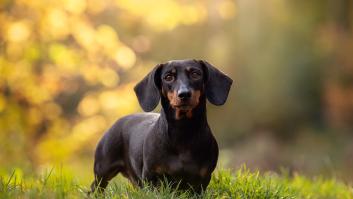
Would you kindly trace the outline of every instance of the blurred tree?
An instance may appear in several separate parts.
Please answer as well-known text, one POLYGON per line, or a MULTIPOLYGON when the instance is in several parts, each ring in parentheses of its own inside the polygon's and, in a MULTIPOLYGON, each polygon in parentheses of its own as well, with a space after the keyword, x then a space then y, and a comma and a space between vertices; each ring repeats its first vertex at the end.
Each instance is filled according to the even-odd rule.
POLYGON ((350 133, 353 128, 353 61, 351 57, 353 50, 352 44, 353 40, 352 32, 353 28, 353 0, 341 0, 339 1, 328 1, 328 9, 331 14, 327 25, 322 29, 322 48, 325 49, 326 56, 330 57, 331 62, 326 71, 325 72, 325 91, 324 95, 326 120, 330 127, 343 129, 342 130, 350 133))

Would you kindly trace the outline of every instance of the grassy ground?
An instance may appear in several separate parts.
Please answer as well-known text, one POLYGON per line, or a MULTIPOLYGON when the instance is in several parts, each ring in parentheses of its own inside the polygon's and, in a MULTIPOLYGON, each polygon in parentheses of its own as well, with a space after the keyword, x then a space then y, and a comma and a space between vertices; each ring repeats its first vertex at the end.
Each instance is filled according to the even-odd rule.
POLYGON ((311 198, 337 198, 342 199, 349 198, 353 198, 353 187, 333 179, 324 179, 320 177, 312 179, 297 175, 290 177, 285 174, 278 175, 273 173, 261 174, 258 172, 251 172, 244 168, 234 172, 227 170, 219 170, 215 172, 207 189, 202 195, 197 196, 187 192, 178 192, 171 189, 166 183, 158 189, 146 186, 142 189, 135 188, 126 180, 120 177, 111 182, 104 195, 95 194, 88 197, 86 193, 88 190, 88 185, 82 185, 74 178, 60 169, 54 169, 40 176, 24 177, 19 178, 16 171, 6 176, 1 176, 0 183, 0 198, 77 198, 160 198, 207 198, 211 199, 216 198, 311 198))

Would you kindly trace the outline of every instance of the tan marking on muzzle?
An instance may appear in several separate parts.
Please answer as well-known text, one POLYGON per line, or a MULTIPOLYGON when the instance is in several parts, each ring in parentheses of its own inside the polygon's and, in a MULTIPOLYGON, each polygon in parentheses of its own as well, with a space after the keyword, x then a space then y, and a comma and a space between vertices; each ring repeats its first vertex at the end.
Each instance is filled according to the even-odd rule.
POLYGON ((193 90, 192 92, 191 99, 190 101, 193 108, 194 108, 199 104, 199 100, 201 95, 201 91, 199 90, 193 90))
POLYGON ((172 92, 167 92, 167 96, 170 104, 173 108, 177 106, 181 103, 180 99, 178 99, 177 92, 178 91, 174 91, 172 92))
POLYGON ((180 106, 182 102, 180 98, 178 97, 177 92, 178 91, 168 92, 167 93, 167 97, 171 106, 175 111, 175 118, 178 120, 185 116, 188 118, 191 118, 192 116, 192 110, 199 104, 199 100, 201 95, 201 91, 199 90, 194 90, 192 91, 191 92, 191 96, 188 102, 188 104, 190 107, 191 108, 187 110, 179 108, 178 106, 180 106))

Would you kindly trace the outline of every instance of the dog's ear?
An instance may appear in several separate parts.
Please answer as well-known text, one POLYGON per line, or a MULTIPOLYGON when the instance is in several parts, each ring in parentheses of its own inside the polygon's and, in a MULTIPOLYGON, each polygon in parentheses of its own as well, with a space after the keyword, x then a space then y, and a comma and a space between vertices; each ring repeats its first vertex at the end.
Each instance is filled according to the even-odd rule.
POLYGON ((233 81, 232 79, 222 72, 209 63, 203 60, 199 60, 198 62, 203 66, 204 70, 206 73, 205 90, 208 101, 215 105, 222 105, 226 102, 228 95, 230 89, 233 81))
POLYGON ((152 71, 144 77, 144 79, 139 82, 134 88, 135 93, 138 99, 140 105, 145 112, 149 112, 155 109, 159 102, 160 98, 160 81, 161 83, 160 77, 160 73, 162 66, 162 64, 158 64, 158 65, 154 67, 152 71))

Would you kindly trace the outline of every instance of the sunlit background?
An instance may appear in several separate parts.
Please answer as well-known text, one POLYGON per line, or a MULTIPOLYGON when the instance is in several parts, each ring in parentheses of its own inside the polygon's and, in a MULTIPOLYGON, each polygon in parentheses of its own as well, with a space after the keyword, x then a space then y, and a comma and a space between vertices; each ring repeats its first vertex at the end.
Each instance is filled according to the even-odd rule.
POLYGON ((209 122, 221 148, 220 167, 237 168, 245 163, 248 167, 265 171, 280 171, 284 169, 291 174, 296 173, 330 176, 353 182, 353 0, 240 0, 236 1, 224 0, 191 1, 187 0, 60 0, 54 1, 32 0, 2 0, 0 4, 0 174, 8 173, 16 167, 22 174, 37 172, 55 165, 61 165, 76 175, 81 180, 88 183, 92 179, 93 155, 96 144, 104 132, 119 118, 128 114, 142 111, 133 92, 133 86, 158 63, 173 59, 197 58, 207 60, 231 76, 235 83, 225 106, 219 107, 208 105, 209 122))

